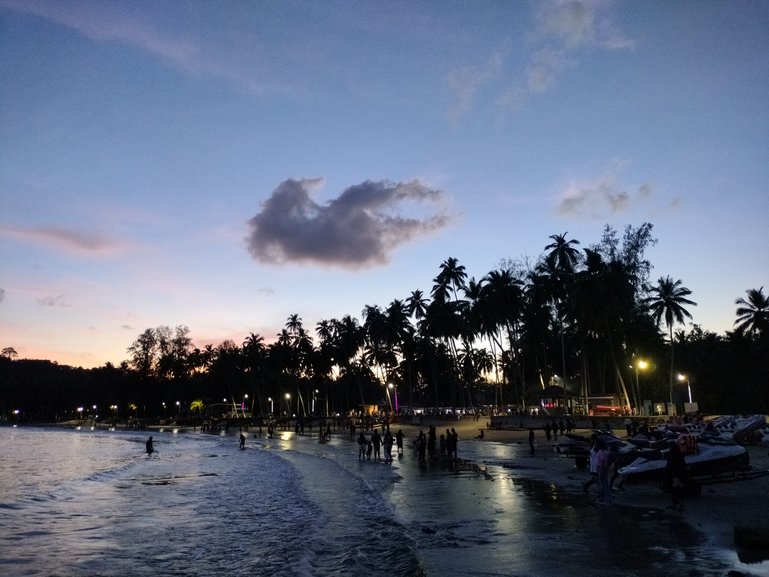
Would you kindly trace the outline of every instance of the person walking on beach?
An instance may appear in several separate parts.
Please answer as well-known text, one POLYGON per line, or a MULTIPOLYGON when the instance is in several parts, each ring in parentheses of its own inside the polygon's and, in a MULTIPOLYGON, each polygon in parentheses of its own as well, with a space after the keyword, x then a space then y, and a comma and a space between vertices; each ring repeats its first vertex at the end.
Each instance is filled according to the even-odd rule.
POLYGON ((415 442, 415 446, 417 451, 419 464, 422 465, 426 464, 426 449, 427 443, 426 438, 423 432, 424 431, 420 431, 418 436, 415 442))
POLYGON ((380 448, 382 443, 382 439, 378 431, 374 429, 371 437, 371 441, 373 445, 374 459, 375 461, 379 461, 381 457, 380 448))
POLYGON ((362 430, 359 435, 357 440, 359 447, 359 461, 365 461, 366 457, 367 440, 362 430))
POLYGON ((242 433, 240 433, 240 449, 245 449, 245 445, 246 439, 245 435, 242 433))
POLYGON ((596 460, 598 491, 597 502, 604 505, 610 505, 612 501, 611 493, 609 472, 611 464, 608 449, 603 439, 598 439, 596 444, 598 449, 596 460))
POLYGON ((385 462, 389 463, 393 462, 392 452, 392 448, 394 443, 394 439, 389 430, 387 430, 384 437, 383 443, 385 459, 385 462))
POLYGON ((431 459, 435 458, 436 450, 436 439, 437 441, 436 433, 436 429, 434 425, 431 425, 428 430, 427 445, 427 452, 431 459))
POLYGON ((534 430, 531 426, 529 429, 529 436, 530 454, 532 457, 535 456, 535 435, 534 430))
POLYGON ((583 484, 583 491, 587 493, 591 485, 597 483, 597 461, 598 455, 597 438, 594 434, 593 438, 593 442, 589 452, 589 469, 590 477, 588 481, 583 484))
POLYGON ((396 443, 397 453, 399 456, 403 455, 403 441, 404 435, 401 429, 399 429, 395 436, 396 440, 396 443))
POLYGON ((667 458, 666 471, 666 481, 671 493, 671 508, 683 511, 684 507, 686 480, 687 482, 688 471, 684 456, 677 444, 672 444, 667 458))
POLYGON ((147 455, 151 455, 154 451, 153 441, 153 437, 151 435, 146 442, 145 444, 146 450, 147 455))

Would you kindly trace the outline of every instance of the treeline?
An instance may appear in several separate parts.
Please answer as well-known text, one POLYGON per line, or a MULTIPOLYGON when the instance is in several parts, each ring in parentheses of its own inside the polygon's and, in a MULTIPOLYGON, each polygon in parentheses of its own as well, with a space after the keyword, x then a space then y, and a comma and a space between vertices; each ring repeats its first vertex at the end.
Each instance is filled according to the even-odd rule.
POLYGON ((637 408, 646 400, 682 405, 690 387, 701 411, 727 413, 767 412, 769 365, 767 322, 769 303, 762 289, 752 289, 736 301, 735 330, 720 336, 687 323, 696 304, 692 291, 667 275, 650 283, 652 266, 644 254, 657 241, 648 222, 637 228, 627 226, 622 235, 607 225, 599 241, 585 248, 565 234, 553 236, 536 262, 501 261, 498 268, 476 279, 454 257, 441 262, 428 295, 417 289, 385 306, 366 305, 360 315, 322 320, 309 330, 297 313, 289 316, 283 330, 269 342, 252 332, 240 344, 229 341, 197 348, 185 326, 147 328, 128 349, 126 361, 93 369, 72 368, 47 361, 16 360, 13 348, 4 349, 0 361, 0 409, 3 417, 40 420, 72 418, 77 409, 106 418, 151 417, 188 417, 193 406, 220 404, 258 414, 339 414, 370 404, 411 406, 465 408, 483 405, 525 407, 535 404, 543 385, 561 385, 578 399, 615 394, 625 405, 637 408))

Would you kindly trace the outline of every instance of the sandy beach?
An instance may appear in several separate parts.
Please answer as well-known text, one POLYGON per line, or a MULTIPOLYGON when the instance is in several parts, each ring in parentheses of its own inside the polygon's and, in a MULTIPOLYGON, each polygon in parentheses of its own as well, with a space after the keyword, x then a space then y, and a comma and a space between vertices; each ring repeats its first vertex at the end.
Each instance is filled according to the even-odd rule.
MULTIPOLYGON (((769 530, 769 447, 762 445, 752 445, 747 447, 750 454, 750 462, 753 470, 766 473, 747 479, 737 479, 703 484, 701 497, 686 500, 685 511, 675 513, 701 534, 709 545, 726 549, 734 549, 734 527, 748 527, 769 530)), ((547 442, 543 429, 535 430, 536 438, 535 457, 525 457, 520 472, 521 477, 539 480, 556 485, 560 491, 582 493, 582 484, 588 477, 587 471, 576 467, 573 459, 559 455, 554 449, 555 441, 547 442)), ((492 442, 528 445, 528 429, 500 430, 486 429, 486 420, 475 421, 466 419, 454 421, 439 420, 425 421, 420 425, 398 424, 394 429, 401 428, 408 439, 412 439, 422 430, 426 431, 434 423, 439 432, 452 427, 459 433, 459 455, 461 459, 463 444, 492 442), (480 429, 484 429, 484 439, 477 439, 480 429)), ((614 491, 613 500, 616 505, 650 509, 667 509, 670 504, 670 496, 653 483, 625 484, 623 491, 614 491)), ((576 434, 589 435, 591 429, 582 428, 575 430, 576 434)))

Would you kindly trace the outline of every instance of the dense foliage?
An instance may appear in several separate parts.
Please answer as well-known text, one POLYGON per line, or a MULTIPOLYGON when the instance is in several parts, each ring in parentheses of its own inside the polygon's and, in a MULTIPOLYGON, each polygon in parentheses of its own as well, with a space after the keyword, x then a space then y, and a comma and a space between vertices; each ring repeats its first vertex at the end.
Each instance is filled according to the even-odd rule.
POLYGON ((651 263, 645 259, 645 250, 654 243, 651 223, 626 228, 622 237, 608 225, 598 243, 580 250, 578 241, 554 234, 535 264, 506 260, 480 279, 470 277, 457 259, 449 258, 440 265, 429 296, 418 290, 385 306, 366 305, 359 319, 350 315, 318 322, 312 335, 297 314, 290 315, 282 332, 268 345, 260 334, 249 333, 241 344, 230 341, 195 348, 186 326, 145 329, 128 349, 128 360, 93 369, 72 368, 48 361, 19 359, 9 346, 0 356, 0 416, 5 419, 53 420, 100 413, 102 418, 155 417, 189 417, 207 405, 222 404, 253 411, 253 415, 344 413, 368 404, 389 405, 396 393, 401 405, 443 407, 511 406, 522 410, 534 403, 545 384, 560 384, 584 404, 590 396, 611 395, 635 409, 646 400, 683 404, 689 383, 702 411, 725 413, 767 412, 765 388, 769 374, 767 347, 769 303, 762 289, 747 290, 747 299, 737 298, 735 330, 720 336, 694 325, 684 330, 695 302, 680 280, 663 277, 650 284, 651 263))

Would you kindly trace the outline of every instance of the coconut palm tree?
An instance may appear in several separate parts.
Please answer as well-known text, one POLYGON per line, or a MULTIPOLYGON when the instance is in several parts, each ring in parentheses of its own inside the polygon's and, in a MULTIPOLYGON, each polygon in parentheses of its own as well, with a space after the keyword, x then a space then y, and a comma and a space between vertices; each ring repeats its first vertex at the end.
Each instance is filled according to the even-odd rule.
POLYGON ((264 381, 261 377, 263 370, 264 358, 267 349, 262 336, 257 333, 250 332, 241 345, 241 352, 245 370, 249 373, 251 384, 251 413, 254 414, 253 408, 255 403, 259 405, 260 414, 263 414, 262 402, 264 395, 259 384, 264 381))
MULTIPOLYGON (((626 335, 623 330, 627 323, 635 303, 633 276, 621 262, 615 260, 605 263, 597 251, 585 249, 586 256, 585 260, 586 268, 576 274, 569 298, 570 309, 576 321, 578 335, 582 343, 583 383, 582 393, 586 404, 590 391, 589 351, 592 349, 596 367, 602 364, 599 359, 606 358, 610 359, 624 404, 629 405, 630 401, 620 367, 620 356, 625 348, 626 335)), ((634 394, 636 408, 640 407, 640 399, 634 394)), ((603 378, 601 384, 601 392, 605 392, 603 378)))
POLYGON ((734 301, 738 306, 736 311, 737 317, 735 323, 737 331, 758 334, 764 334, 769 326, 769 296, 763 294, 763 288, 746 290, 747 300, 741 297, 734 301))
POLYGON ((651 295, 646 302, 655 321, 659 325, 663 319, 668 328, 671 351, 671 360, 669 380, 669 401, 671 407, 673 402, 674 358, 674 347, 673 328, 675 323, 684 324, 686 318, 692 318, 691 314, 686 310, 685 305, 696 306, 697 303, 686 298, 692 294, 691 290, 683 286, 681 279, 674 281, 669 276, 659 278, 656 286, 652 287, 650 291, 651 295))
POLYGON ((562 235, 552 235, 548 237, 554 241, 544 248, 550 251, 538 268, 540 272, 547 274, 550 278, 551 295, 555 318, 557 318, 561 348, 561 368, 565 387, 568 377, 566 363, 566 351, 564 335, 566 310, 564 306, 569 290, 569 286, 573 280, 573 272, 580 258, 579 250, 575 246, 581 244, 576 239, 566 240, 566 232, 562 235))
POLYGON ((549 235, 553 242, 544 248, 549 251, 547 258, 552 259, 556 268, 568 274, 573 271, 580 258, 580 252, 575 246, 580 244, 578 240, 574 239, 567 241, 566 236, 567 232, 562 235, 549 235))

